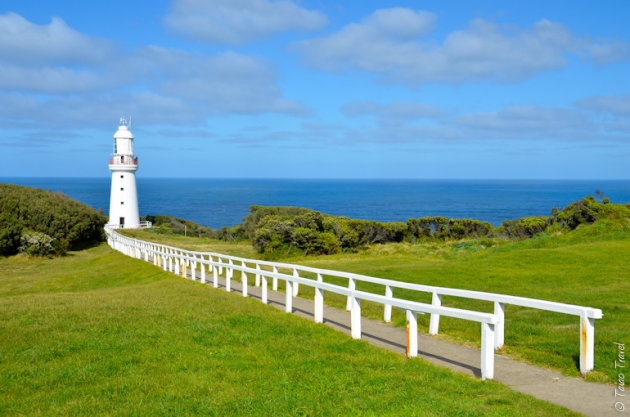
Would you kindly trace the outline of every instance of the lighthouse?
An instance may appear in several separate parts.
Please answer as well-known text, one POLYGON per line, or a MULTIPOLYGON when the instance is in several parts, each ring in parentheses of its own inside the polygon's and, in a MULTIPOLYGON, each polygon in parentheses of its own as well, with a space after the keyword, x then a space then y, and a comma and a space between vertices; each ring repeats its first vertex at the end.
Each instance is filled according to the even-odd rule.
POLYGON ((133 142, 134 137, 129 128, 131 124, 125 118, 121 118, 119 127, 113 137, 113 152, 112 156, 109 160, 109 168, 112 173, 111 182, 109 224, 114 227, 125 228, 140 228, 136 180, 135 174, 138 168, 138 159, 134 154, 133 142))

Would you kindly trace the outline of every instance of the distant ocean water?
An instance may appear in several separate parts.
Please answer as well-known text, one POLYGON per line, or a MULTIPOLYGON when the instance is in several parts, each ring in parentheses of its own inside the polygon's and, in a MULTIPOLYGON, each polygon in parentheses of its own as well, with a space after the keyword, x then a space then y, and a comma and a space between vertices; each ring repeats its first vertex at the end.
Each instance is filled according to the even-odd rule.
MULTIPOLYGON (((593 195, 598 188, 615 203, 630 203, 630 180, 590 180, 367 180, 209 179, 170 179, 138 178, 138 187, 140 215, 168 214, 215 228, 237 224, 246 216, 249 205, 273 205, 305 207, 326 213, 354 218, 382 221, 404 221, 409 218, 439 215, 450 218, 473 218, 499 225, 503 220, 526 216, 549 215, 552 206, 562 207, 587 195, 593 195)), ((79 179, 61 178, 0 178, 0 182, 23 185, 61 192, 95 208, 102 208, 107 215, 109 208, 110 178, 79 179)))

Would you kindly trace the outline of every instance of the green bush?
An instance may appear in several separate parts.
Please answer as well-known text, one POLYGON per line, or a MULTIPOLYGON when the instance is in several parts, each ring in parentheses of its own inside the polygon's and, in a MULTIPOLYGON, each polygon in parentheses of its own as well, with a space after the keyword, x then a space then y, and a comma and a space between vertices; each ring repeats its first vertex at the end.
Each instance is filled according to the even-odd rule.
POLYGON ((20 243, 20 238, 23 228, 21 221, 18 220, 15 215, 9 212, 0 212, 0 255, 7 256, 16 253, 20 243))
POLYGON ((505 220, 497 231, 498 234, 505 237, 521 239, 530 238, 537 234, 545 231, 550 224, 550 218, 543 216, 536 217, 527 217, 511 220, 505 220))
POLYGON ((53 242, 53 238, 41 232, 25 231, 20 238, 20 245, 18 249, 19 253, 25 253, 31 256, 45 256, 53 253, 55 249, 52 244, 53 242))
POLYGON ((93 209, 60 193, 53 193, 49 191, 14 185, 0 184, 0 254, 9 255, 16 253, 20 244, 19 240, 23 228, 49 236, 52 240, 50 251, 60 254, 69 249, 77 249, 90 242, 100 241, 104 240, 103 226, 107 222, 107 218, 93 209))

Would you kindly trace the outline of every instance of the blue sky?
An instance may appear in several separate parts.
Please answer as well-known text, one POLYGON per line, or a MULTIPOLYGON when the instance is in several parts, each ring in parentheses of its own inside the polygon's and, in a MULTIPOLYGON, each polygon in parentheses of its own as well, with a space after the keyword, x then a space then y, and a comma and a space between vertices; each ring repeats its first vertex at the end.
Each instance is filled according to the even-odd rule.
POLYGON ((19 2, 0 2, 0 147, 3 157, 0 176, 73 177, 108 177, 107 161, 119 117, 131 115, 140 164, 139 177, 353 178, 500 178, 630 179, 630 32, 627 26, 630 2, 544 1, 512 2, 484 1, 376 1, 346 2, 243 0, 205 0, 76 2, 23 0, 19 2))

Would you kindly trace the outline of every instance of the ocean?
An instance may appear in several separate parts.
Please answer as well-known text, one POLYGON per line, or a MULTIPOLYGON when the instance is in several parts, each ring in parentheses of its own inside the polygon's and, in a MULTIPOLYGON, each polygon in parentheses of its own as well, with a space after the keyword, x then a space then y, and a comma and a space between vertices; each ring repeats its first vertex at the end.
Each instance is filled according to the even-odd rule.
MULTIPOLYGON (((563 207, 587 195, 594 195, 596 190, 600 190, 615 203, 630 203, 630 180, 592 180, 353 180, 279 179, 171 179, 137 178, 140 215, 168 214, 215 228, 237 224, 246 216, 250 205, 275 205, 305 207, 326 213, 354 218, 382 221, 404 221, 409 218, 439 215, 450 218, 470 218, 484 220, 498 226, 504 220, 527 216, 549 215, 552 207, 563 207)), ((30 186, 63 193, 108 214, 110 178, 0 178, 0 182, 30 186)))

